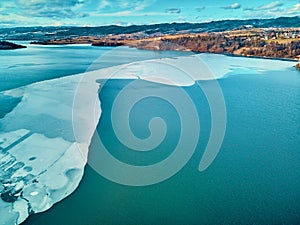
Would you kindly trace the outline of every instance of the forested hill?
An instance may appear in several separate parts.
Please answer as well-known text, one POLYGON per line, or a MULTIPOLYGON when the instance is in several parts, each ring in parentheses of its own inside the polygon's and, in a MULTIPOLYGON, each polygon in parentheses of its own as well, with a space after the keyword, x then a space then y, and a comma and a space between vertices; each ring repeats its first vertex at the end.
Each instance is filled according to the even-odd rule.
POLYGON ((110 35, 140 33, 145 36, 153 36, 157 34, 167 34, 190 33, 217 32, 230 30, 254 28, 268 28, 272 27, 277 28, 285 28, 300 27, 300 17, 282 17, 274 19, 261 19, 239 20, 230 20, 216 21, 204 23, 181 23, 161 24, 145 25, 119 26, 113 25, 109 26, 89 27, 29 27, 7 28, 0 28, 0 39, 5 40, 31 40, 52 39, 56 38, 59 39, 68 37, 85 36, 103 36, 110 35))

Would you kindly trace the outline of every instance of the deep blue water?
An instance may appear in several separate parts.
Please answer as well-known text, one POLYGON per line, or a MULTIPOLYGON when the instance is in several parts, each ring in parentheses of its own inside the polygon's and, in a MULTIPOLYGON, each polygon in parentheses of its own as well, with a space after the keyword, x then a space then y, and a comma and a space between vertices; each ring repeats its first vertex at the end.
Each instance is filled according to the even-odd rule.
MULTIPOLYGON (((148 186, 138 187, 125 186, 107 180, 87 165, 82 182, 75 192, 46 212, 30 216, 24 224, 45 225, 59 224, 70 225, 135 224, 139 225, 152 224, 299 224, 300 216, 300 73, 292 69, 282 71, 269 71, 262 74, 232 74, 218 81, 224 96, 227 112, 227 127, 223 144, 217 157, 208 169, 199 173, 198 166, 209 137, 211 122, 210 108, 204 94, 197 85, 183 88, 196 106, 201 128, 198 145, 190 161, 174 176, 162 182, 148 186)), ((148 123, 152 117, 163 117, 169 129, 164 142, 151 152, 143 153, 130 150, 117 139, 113 131, 110 117, 113 103, 120 92, 132 80, 113 80, 106 83, 99 95, 103 112, 93 141, 90 147, 91 155, 99 150, 97 140, 99 136, 112 155, 120 160, 133 165, 149 165, 160 161, 168 157, 176 145, 180 134, 180 117, 176 112, 176 107, 161 99, 153 97, 145 98, 132 108, 129 121, 132 130, 140 139, 149 136, 148 123)), ((7 69, 8 62, 12 66, 19 53, 14 51, 6 54, 12 54, 10 60, 1 64, 5 70, 1 78, 2 90, 40 80, 69 75, 67 64, 72 72, 84 72, 91 62, 98 57, 97 53, 103 54, 107 49, 74 46, 68 47, 32 47, 31 51, 37 55, 31 59, 47 57, 55 51, 59 56, 54 57, 55 67, 48 64, 44 67, 45 61, 33 66, 25 63, 12 69, 7 69), (74 53, 81 51, 85 52, 86 58, 74 53), (68 54, 71 59, 63 60, 68 54), (19 74, 22 70, 26 79, 19 74), (54 73, 62 71, 60 75, 54 73)), ((176 91, 174 87, 137 80, 137 87, 141 90, 150 89, 155 91, 163 89, 170 93, 176 91)), ((200 81, 205 85, 212 81, 200 81)), ((147 50, 145 58, 150 54, 147 50)), ((104 66, 99 62, 98 66, 104 66)))
MULTIPOLYGON (((208 105, 204 95, 196 86, 185 88, 197 106, 201 127, 200 139, 195 154, 185 167, 173 177, 165 181, 151 186, 141 187, 132 187, 120 185, 105 179, 88 166, 81 184, 75 193, 45 213, 32 216, 25 224, 119 224, 299 224, 300 218, 300 109, 300 80, 298 72, 291 70, 282 72, 267 72, 261 75, 236 75, 219 80, 225 99, 227 111, 227 128, 224 141, 220 152, 213 164, 204 172, 198 172, 198 165, 203 153, 210 131, 210 115, 208 105)), ((130 119, 133 131, 142 138, 150 134, 147 127, 150 117, 159 116, 164 118, 170 129, 163 144, 156 149, 148 153, 137 153, 123 146, 116 138, 111 127, 110 118, 112 104, 120 90, 131 81, 114 80, 106 84, 100 94, 103 112, 101 120, 98 126, 98 132, 106 146, 116 158, 133 165, 148 165, 166 158, 177 143, 179 134, 179 118, 175 111, 173 106, 160 99, 152 98, 147 98, 137 104, 132 110, 130 119)), ((145 81, 138 81, 141 88, 167 88, 159 83, 155 85, 145 81)), ((90 152, 99 151, 96 140, 91 145, 90 152)), ((173 87, 167 87, 171 92, 173 87)))

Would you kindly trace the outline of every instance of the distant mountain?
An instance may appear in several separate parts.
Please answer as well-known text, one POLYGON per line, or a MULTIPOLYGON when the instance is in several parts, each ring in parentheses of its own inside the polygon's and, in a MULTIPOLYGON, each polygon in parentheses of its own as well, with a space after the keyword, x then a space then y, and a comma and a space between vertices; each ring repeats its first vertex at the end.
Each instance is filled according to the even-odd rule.
POLYGON ((141 33, 146 36, 153 36, 157 34, 166 34, 189 33, 215 32, 240 29, 255 28, 268 28, 272 27, 277 28, 287 28, 300 27, 300 17, 283 17, 272 19, 261 19, 239 20, 231 20, 215 21, 204 23, 169 23, 149 25, 134 25, 125 27, 113 25, 109 26, 89 27, 28 27, 6 28, 0 28, 0 39, 5 40, 41 40, 58 38, 57 39, 68 37, 89 36, 104 36, 109 35, 141 33))

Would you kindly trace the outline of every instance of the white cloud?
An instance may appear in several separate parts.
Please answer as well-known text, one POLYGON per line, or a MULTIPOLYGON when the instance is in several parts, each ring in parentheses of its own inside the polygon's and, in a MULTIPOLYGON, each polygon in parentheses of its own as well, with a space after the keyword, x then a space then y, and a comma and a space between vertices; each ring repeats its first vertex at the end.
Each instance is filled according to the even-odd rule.
MULTIPOLYGON (((0 15, 0 21, 1 26, 20 26, 18 25, 22 24, 22 26, 28 26, 32 25, 32 19, 24 15, 20 15, 12 13, 8 13, 7 15, 0 15)), ((43 24, 39 23, 43 21, 37 21, 37 24, 41 24, 41 25, 43 24)))
POLYGON ((237 9, 241 8, 241 4, 237 3, 234 3, 234 4, 227 6, 221 7, 224 9, 237 9))
POLYGON ((293 7, 286 10, 285 11, 284 13, 288 15, 300 15, 300 2, 299 4, 295 4, 293 7))
POLYGON ((250 13, 246 16, 252 18, 270 18, 286 16, 300 16, 300 3, 298 3, 291 7, 287 8, 282 8, 276 7, 270 8, 263 10, 258 10, 252 9, 250 13))
POLYGON ((247 11, 254 11, 258 12, 257 14, 261 15, 264 14, 269 15, 267 14, 272 14, 272 12, 280 12, 285 11, 282 8, 282 7, 284 4, 278 1, 276 1, 265 5, 261 5, 261 6, 255 8, 251 7, 247 7, 242 10, 247 11), (262 11, 264 12, 260 13, 257 11, 262 11))
POLYGON ((283 3, 282 3, 278 1, 274 2, 273 2, 269 4, 265 5, 263 5, 257 8, 257 10, 268 10, 276 8, 283 6, 283 3))
POLYGON ((110 2, 107 0, 103 0, 101 1, 100 2, 98 8, 100 10, 105 8, 109 6, 110 6, 110 2))
POLYGON ((148 7, 152 5, 157 1, 155 0, 145 0, 147 1, 143 1, 135 7, 136 12, 137 11, 141 11, 148 7))
POLYGON ((161 15, 161 13, 153 12, 143 12, 143 10, 155 3, 158 0, 134 0, 130 1, 118 0, 102 0, 99 5, 97 12, 93 13, 90 13, 91 16, 98 17, 126 17, 128 16, 133 17, 142 16, 153 15, 153 16, 157 15, 161 15))
POLYGON ((141 11, 148 7, 156 2, 156 0, 133 0, 129 1, 119 0, 101 0, 98 7, 99 11, 101 11, 104 9, 109 9, 113 11, 118 11, 120 12, 124 10, 137 11, 141 11))
POLYGON ((7 13, 11 13, 22 16, 28 18, 33 17, 56 18, 71 18, 82 17, 87 16, 87 13, 78 12, 79 8, 86 2, 83 0, 26 0, 15 0, 9 1, 5 0, 1 0, 1 8, 0 12, 3 11, 7 13))
POLYGON ((111 13, 90 13, 90 16, 97 17, 128 17, 128 16, 132 17, 149 16, 164 16, 169 15, 168 13, 152 12, 133 12, 129 10, 125 11, 127 10, 124 11, 117 12, 111 13))

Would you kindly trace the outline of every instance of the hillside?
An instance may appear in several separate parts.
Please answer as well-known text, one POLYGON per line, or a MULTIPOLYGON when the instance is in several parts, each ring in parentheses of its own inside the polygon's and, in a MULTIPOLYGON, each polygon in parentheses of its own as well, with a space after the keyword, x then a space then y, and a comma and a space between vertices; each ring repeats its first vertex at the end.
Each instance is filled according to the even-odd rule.
POLYGON ((108 35, 129 34, 139 33, 139 36, 144 38, 149 37, 160 36, 164 34, 196 33, 213 32, 218 32, 243 29, 264 28, 287 28, 300 27, 300 17, 281 17, 274 19, 261 19, 239 20, 231 20, 215 21, 204 23, 178 23, 145 25, 119 26, 113 25, 109 26, 89 27, 28 27, 6 28, 0 28, 0 39, 9 40, 41 40, 60 39, 68 37, 89 36, 96 36, 103 37, 108 35))

